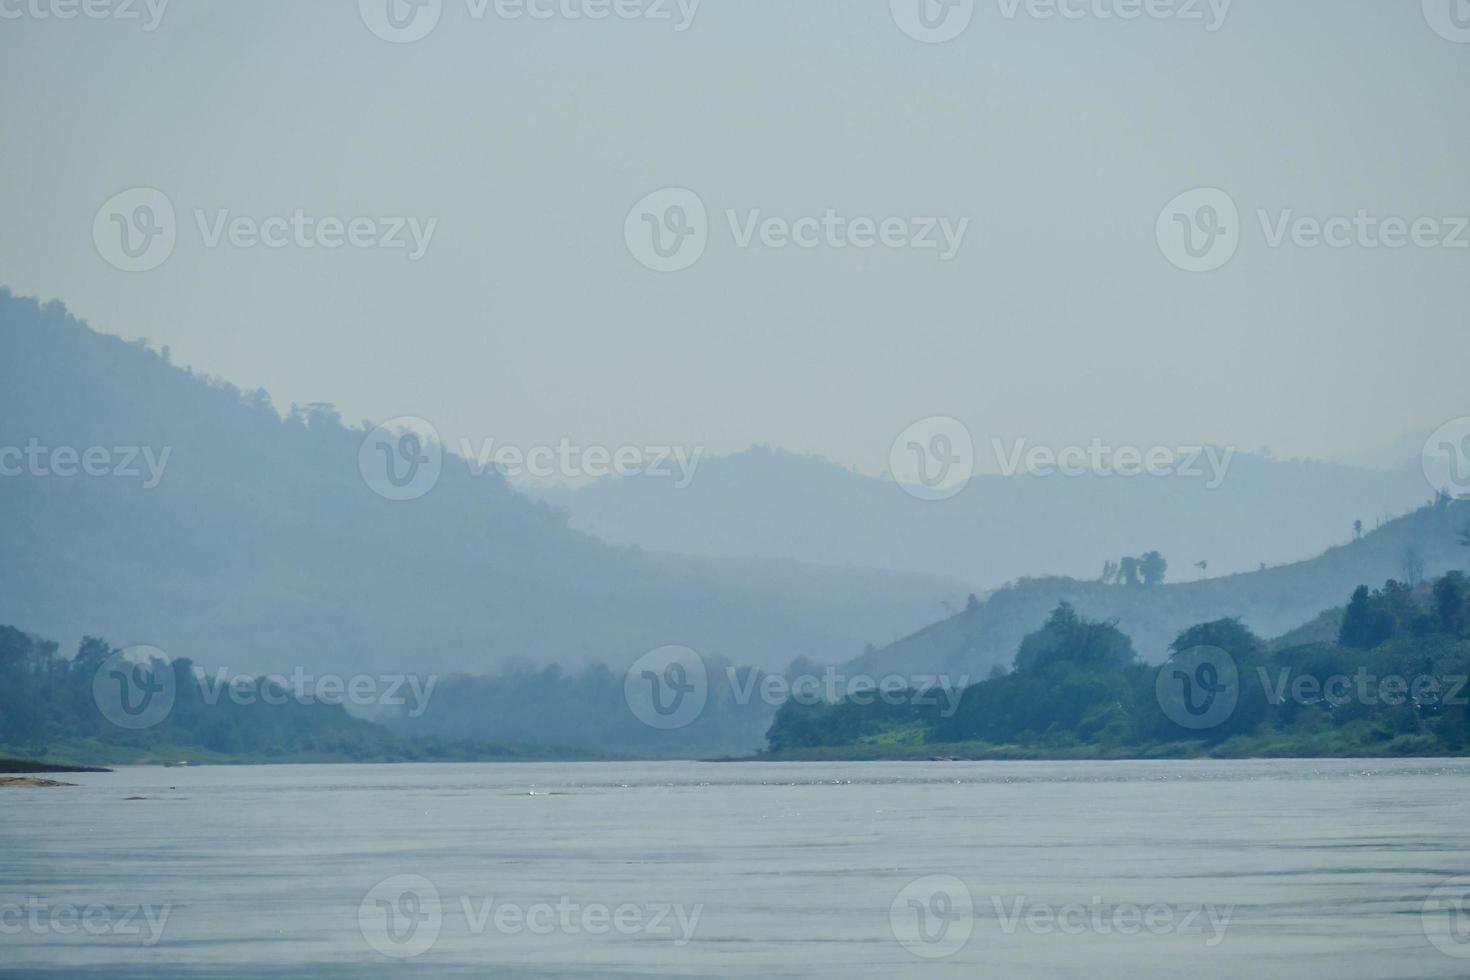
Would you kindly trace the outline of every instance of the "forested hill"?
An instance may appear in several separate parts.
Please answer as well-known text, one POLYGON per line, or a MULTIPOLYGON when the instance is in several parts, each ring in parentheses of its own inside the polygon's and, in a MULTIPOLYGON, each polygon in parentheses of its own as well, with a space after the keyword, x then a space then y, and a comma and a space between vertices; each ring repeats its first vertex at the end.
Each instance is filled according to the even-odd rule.
POLYGON ((871 650, 850 663, 853 670, 875 674, 944 672, 982 679, 996 666, 1009 666, 1022 639, 1040 625, 1059 602, 1065 601, 1089 619, 1118 620, 1119 628, 1131 638, 1142 660, 1161 663, 1174 637, 1195 624, 1234 617, 1261 636, 1277 636, 1316 618, 1323 610, 1337 607, 1360 584, 1433 577, 1470 564, 1470 549, 1461 545, 1461 536, 1470 525, 1470 500, 1441 500, 1365 534, 1361 540, 1335 547, 1312 559, 1250 573, 1176 584, 1124 585, 1059 578, 1030 579, 1007 585, 955 615, 881 649, 871 650))
POLYGON ((437 486, 416 501, 391 501, 373 492, 358 471, 365 430, 343 425, 329 405, 314 405, 282 417, 263 390, 251 393, 172 365, 164 352, 95 332, 54 302, 43 307, 0 290, 0 447, 70 449, 76 456, 56 461, 70 474, 0 476, 0 620, 74 648, 84 634, 106 636, 120 645, 148 644, 201 664, 259 673, 303 665, 316 670, 404 669, 493 673, 505 662, 624 665, 648 650, 677 642, 737 662, 779 667, 800 651, 840 660, 874 639, 893 638, 928 622, 969 589, 937 578, 860 570, 682 558, 611 546, 567 528, 562 515, 517 493, 490 469, 477 477, 464 461, 447 453, 437 486), (106 451, 92 463, 114 475, 86 475, 79 462, 92 448, 106 451), (148 452, 161 477, 151 480, 148 452))
POLYGON ((1461 756, 1470 744, 1470 701, 1464 696, 1470 665, 1470 578, 1456 570, 1416 589, 1392 580, 1376 590, 1361 585, 1339 613, 1340 629, 1307 643, 1266 642, 1233 619, 1196 624, 1172 641, 1169 661, 1156 667, 1139 662, 1131 640, 1111 622, 1089 621, 1063 602, 1021 642, 1012 671, 937 697, 845 698, 835 702, 789 701, 781 707, 767 736, 776 758, 1068 758, 1461 756))

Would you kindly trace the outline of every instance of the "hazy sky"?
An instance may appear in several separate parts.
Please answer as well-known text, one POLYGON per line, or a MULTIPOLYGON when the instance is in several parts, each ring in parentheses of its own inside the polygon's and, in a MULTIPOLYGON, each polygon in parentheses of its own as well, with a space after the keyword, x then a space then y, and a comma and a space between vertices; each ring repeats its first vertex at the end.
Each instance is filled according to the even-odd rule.
POLYGON ((1 0, 0 281, 18 293, 60 299, 101 330, 172 346, 174 361, 271 393, 277 403, 334 401, 349 421, 421 415, 452 441, 462 435, 514 443, 689 444, 727 453, 761 441, 880 471, 895 435, 921 416, 956 415, 977 434, 1045 443, 1268 444, 1279 454, 1340 455, 1466 414, 1470 248, 1372 247, 1273 246, 1259 216, 1445 218, 1443 238, 1470 209, 1470 44, 1444 10, 1412 0, 1237 0, 1221 25, 1203 0, 1200 20, 1104 18, 1129 0, 1068 0, 1078 18, 1038 17, 1006 0, 977 0, 969 27, 947 43, 924 43, 902 30, 905 1, 825 0, 703 0, 685 30, 677 0, 615 0, 638 17, 569 18, 599 0, 542 0, 550 19, 507 18, 473 0, 444 0, 437 27, 415 43, 390 43, 369 30, 389 0, 172 0, 151 32, 144 0, 134 0, 142 20, 37 18, 59 0, 1 0), (221 212, 259 222, 295 213, 438 221, 420 259, 408 249, 208 246, 221 212), (751 217, 822 218, 830 209, 843 219, 896 217, 917 234, 929 218, 969 222, 957 249, 831 247, 819 232, 815 248, 738 242, 751 217), (1155 226, 1171 198, 1197 187, 1222 188, 1239 208, 1238 253, 1217 272, 1182 272, 1161 250, 1155 226), (94 219, 109 197, 136 186, 162 190, 177 212, 176 245, 157 269, 129 273, 111 266, 94 243, 94 219), (690 189, 708 209, 707 249, 688 270, 656 273, 638 262, 624 235, 634 202, 666 186, 690 189))

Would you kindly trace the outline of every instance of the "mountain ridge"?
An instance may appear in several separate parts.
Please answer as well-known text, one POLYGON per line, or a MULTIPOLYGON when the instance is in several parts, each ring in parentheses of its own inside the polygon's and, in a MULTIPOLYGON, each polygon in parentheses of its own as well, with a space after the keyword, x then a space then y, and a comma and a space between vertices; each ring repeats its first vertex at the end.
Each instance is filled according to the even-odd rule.
POLYGON ((167 464, 156 487, 121 473, 0 479, 0 504, 11 529, 0 541, 0 619, 73 648, 83 634, 104 635, 124 645, 148 644, 207 665, 258 673, 305 665, 314 669, 413 669, 490 673, 509 662, 626 664, 650 649, 674 643, 774 669, 808 650, 834 661, 928 621, 969 590, 960 581, 876 570, 728 563, 608 544, 567 526, 563 514, 514 490, 494 471, 476 475, 450 455, 432 492, 415 501, 390 501, 374 493, 357 469, 365 430, 344 427, 329 404, 295 407, 283 418, 262 389, 250 392, 171 364, 167 353, 95 331, 55 301, 43 305, 0 291, 0 446, 151 450, 167 464))
POLYGON ((1346 539, 1357 519, 1371 527, 1419 506, 1432 492, 1419 466, 1407 463, 1381 471, 1316 460, 1284 461, 1236 452, 1219 488, 1208 489, 1209 480, 1183 477, 1051 476, 976 474, 956 497, 937 501, 912 498, 893 479, 859 474, 821 457, 758 446, 728 456, 704 458, 693 485, 676 493, 660 480, 611 477, 578 487, 529 488, 531 496, 570 512, 569 525, 611 542, 720 557, 771 555, 832 565, 848 564, 941 574, 990 588, 1023 575, 1091 576, 1108 561, 1156 548, 1182 568, 1206 561, 1212 573, 1244 571, 1309 556, 1346 539), (1260 498, 1274 501, 1268 513, 1257 506, 1260 498))

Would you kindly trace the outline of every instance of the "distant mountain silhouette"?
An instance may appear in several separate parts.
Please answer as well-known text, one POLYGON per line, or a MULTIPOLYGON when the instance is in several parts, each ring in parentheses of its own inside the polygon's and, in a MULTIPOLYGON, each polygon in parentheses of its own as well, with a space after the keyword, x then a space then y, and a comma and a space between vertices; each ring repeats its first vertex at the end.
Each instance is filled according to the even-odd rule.
POLYGON ((691 486, 675 492, 667 479, 611 478, 574 489, 536 490, 533 495, 571 511, 571 525, 612 542, 711 556, 765 555, 826 564, 851 564, 948 575, 989 588, 1026 574, 1096 578, 1106 561, 1157 549, 1170 561, 1172 581, 1195 579, 1202 560, 1212 575, 1247 571, 1312 555, 1351 538, 1356 519, 1369 528, 1424 504, 1433 492, 1416 461, 1379 471, 1319 462, 1282 461, 1241 453, 1234 456, 1218 489, 1207 489, 1205 479, 1162 477, 977 475, 957 497, 940 501, 915 499, 892 481, 859 474, 822 459, 760 447, 727 457, 704 459, 691 486))
POLYGON ((447 457, 437 486, 418 501, 389 501, 371 491, 358 471, 358 455, 366 430, 344 427, 329 406, 312 406, 282 418, 263 391, 251 393, 172 365, 164 353, 95 332, 53 302, 43 307, 0 290, 0 447, 148 447, 158 460, 169 451, 161 482, 151 490, 142 458, 130 461, 140 476, 0 476, 0 621, 59 640, 70 650, 84 633, 106 637, 117 645, 149 644, 207 666, 226 664, 244 672, 408 669, 492 673, 508 662, 624 665, 651 648, 678 643, 737 662, 780 668, 798 653, 837 660, 930 622, 969 590, 952 580, 854 568, 816 568, 779 560, 715 561, 612 546, 566 527, 564 515, 513 490, 493 471, 476 477, 462 461, 447 457))

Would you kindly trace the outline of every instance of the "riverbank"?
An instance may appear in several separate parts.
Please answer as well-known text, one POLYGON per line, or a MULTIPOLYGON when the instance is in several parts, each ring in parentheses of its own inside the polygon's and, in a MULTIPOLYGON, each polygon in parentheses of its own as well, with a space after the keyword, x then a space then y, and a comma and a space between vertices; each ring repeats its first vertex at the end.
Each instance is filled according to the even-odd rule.
POLYGON ((1346 741, 1328 732, 1302 737, 1240 736, 1213 745, 1200 741, 1167 743, 1147 746, 1103 747, 1092 745, 1050 746, 999 745, 981 742, 947 743, 860 743, 762 752, 748 757, 717 760, 733 762, 952 761, 1131 761, 1180 760, 1465 758, 1470 755, 1466 750, 1453 750, 1436 740, 1420 736, 1400 736, 1374 744, 1360 741, 1346 741))
POLYGON ((111 772, 108 768, 79 765, 62 762, 0 757, 0 774, 58 773, 81 772, 111 772))

